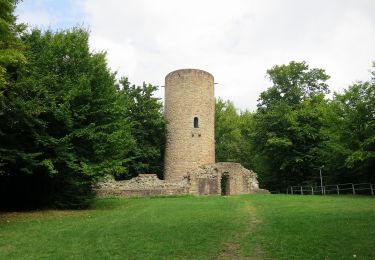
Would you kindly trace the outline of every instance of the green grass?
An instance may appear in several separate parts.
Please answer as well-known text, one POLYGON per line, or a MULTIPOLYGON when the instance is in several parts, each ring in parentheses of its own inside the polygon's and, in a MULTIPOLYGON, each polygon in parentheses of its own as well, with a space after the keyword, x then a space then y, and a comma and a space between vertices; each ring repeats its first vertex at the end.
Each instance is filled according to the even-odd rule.
POLYGON ((281 259, 375 259, 375 199, 370 197, 352 196, 328 196, 324 197, 318 196, 278 195, 280 196, 269 196, 247 197, 257 211, 257 218, 262 222, 255 227, 252 233, 241 241, 244 253, 248 255, 254 254, 255 248, 251 245, 258 244, 266 258, 281 259))
POLYGON ((249 256, 254 258, 275 259, 351 259, 355 254, 357 259, 375 259, 375 199, 366 197, 338 197, 267 195, 248 195, 231 197, 192 197, 146 198, 115 198, 97 199, 92 209, 80 211, 60 211, 54 210, 19 213, 0 213, 0 259, 212 259, 223 258, 234 259, 249 256))
POLYGON ((205 259, 214 257, 222 245, 235 234, 245 225, 246 217, 242 200, 217 197, 174 197, 176 198, 99 199, 93 209, 85 211, 41 212, 20 214, 16 217, 4 216, 0 224, 0 258, 7 259, 29 259, 42 258, 65 259, 109 259, 122 259, 126 258, 135 259, 192 258, 198 258, 205 259))

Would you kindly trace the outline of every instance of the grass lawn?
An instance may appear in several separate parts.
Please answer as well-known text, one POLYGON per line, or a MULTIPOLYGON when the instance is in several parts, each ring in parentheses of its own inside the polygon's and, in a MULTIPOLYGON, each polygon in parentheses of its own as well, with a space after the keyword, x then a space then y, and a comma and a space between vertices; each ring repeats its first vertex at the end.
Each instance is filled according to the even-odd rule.
POLYGON ((267 195, 246 195, 229 197, 196 197, 142 198, 107 198, 97 199, 92 209, 80 211, 63 211, 53 210, 16 213, 0 213, 0 259, 215 259, 219 258, 238 259, 249 257, 257 259, 351 259, 355 255, 357 259, 375 259, 375 199, 368 197, 338 197, 267 195))
POLYGON ((256 248, 252 245, 257 244, 262 251, 265 258, 280 259, 375 259, 375 198, 356 196, 325 196, 273 195, 271 196, 244 196, 256 209, 256 214, 259 221, 250 235, 243 238, 241 242, 244 255, 253 255, 256 248))

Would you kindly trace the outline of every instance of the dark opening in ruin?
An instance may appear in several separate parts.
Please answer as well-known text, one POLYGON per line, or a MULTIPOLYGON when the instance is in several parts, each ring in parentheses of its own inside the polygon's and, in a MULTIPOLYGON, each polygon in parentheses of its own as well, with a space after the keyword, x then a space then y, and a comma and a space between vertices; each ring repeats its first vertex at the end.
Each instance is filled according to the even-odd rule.
POLYGON ((221 180, 221 195, 229 195, 229 179, 228 175, 222 175, 221 180))
POLYGON ((194 128, 199 128, 199 121, 198 117, 194 117, 194 128))

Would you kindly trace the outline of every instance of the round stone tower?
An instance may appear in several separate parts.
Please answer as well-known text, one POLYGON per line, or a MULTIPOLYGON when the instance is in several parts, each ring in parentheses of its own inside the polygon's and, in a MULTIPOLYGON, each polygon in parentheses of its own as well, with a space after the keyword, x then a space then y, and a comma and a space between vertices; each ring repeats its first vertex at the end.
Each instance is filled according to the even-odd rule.
POLYGON ((215 163, 214 125, 215 109, 214 86, 214 77, 209 73, 201 70, 193 69, 183 69, 170 72, 165 79, 165 117, 167 121, 167 138, 165 156, 165 170, 164 177, 166 181, 176 182, 181 181, 188 171, 196 168, 202 165, 215 163))

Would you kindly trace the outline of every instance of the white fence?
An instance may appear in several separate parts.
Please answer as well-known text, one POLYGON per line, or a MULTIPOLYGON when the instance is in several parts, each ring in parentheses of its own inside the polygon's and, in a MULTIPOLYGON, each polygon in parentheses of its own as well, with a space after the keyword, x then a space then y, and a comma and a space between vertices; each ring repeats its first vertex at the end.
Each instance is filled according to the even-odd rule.
MULTIPOLYGON (((295 195, 331 195, 335 194, 338 195, 342 194, 363 195, 369 195, 374 196, 374 185, 371 183, 361 183, 357 184, 349 183, 343 183, 345 184, 340 184, 320 186, 292 186, 288 188, 285 193, 295 195)), ((282 193, 279 191, 274 191, 270 193, 282 193)))

